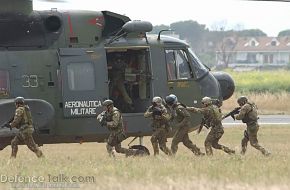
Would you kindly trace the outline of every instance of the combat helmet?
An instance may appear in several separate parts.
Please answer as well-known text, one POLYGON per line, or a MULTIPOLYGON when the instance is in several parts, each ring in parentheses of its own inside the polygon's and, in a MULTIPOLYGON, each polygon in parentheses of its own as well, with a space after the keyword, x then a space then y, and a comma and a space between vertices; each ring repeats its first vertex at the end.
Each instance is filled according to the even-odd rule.
POLYGON ((177 102, 177 97, 173 94, 169 94, 171 95, 166 96, 165 100, 166 104, 171 105, 178 103, 177 102))
POLYGON ((248 101, 247 97, 243 96, 240 96, 237 101, 237 102, 239 105, 243 105, 248 102, 248 101))
POLYGON ((23 97, 16 97, 14 100, 15 104, 24 104, 25 101, 23 97))
POLYGON ((204 105, 211 105, 212 103, 212 101, 210 97, 208 97, 206 96, 202 98, 201 103, 204 105))
POLYGON ((156 97, 153 97, 152 102, 152 104, 155 104, 159 106, 162 104, 162 98, 158 96, 154 96, 156 97))
POLYGON ((103 101, 102 105, 107 107, 108 106, 113 105, 113 101, 109 99, 108 99, 104 101, 103 101))

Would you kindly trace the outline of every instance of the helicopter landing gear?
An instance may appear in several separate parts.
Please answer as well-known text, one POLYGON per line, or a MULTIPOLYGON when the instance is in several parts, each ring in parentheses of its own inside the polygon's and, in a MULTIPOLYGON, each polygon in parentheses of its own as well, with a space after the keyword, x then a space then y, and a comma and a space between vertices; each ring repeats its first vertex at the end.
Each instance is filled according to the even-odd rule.
POLYGON ((140 154, 137 155, 140 156, 149 156, 150 154, 149 149, 148 151, 147 147, 143 146, 143 136, 141 137, 139 137, 139 141, 139 145, 134 145, 130 146, 132 142, 134 142, 138 137, 134 137, 132 141, 130 141, 129 145, 128 143, 129 149, 139 150, 140 154))

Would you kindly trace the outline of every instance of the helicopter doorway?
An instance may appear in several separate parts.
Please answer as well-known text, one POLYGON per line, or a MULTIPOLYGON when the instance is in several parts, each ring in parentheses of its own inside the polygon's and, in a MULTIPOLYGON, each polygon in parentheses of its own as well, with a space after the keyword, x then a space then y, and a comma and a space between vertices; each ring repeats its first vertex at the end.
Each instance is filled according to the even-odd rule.
POLYGON ((107 49, 107 62, 109 85, 108 84, 109 92, 109 98, 114 101, 114 105, 124 113, 143 113, 146 108, 150 103, 151 85, 151 74, 150 69, 148 49, 144 48, 138 49, 107 49))

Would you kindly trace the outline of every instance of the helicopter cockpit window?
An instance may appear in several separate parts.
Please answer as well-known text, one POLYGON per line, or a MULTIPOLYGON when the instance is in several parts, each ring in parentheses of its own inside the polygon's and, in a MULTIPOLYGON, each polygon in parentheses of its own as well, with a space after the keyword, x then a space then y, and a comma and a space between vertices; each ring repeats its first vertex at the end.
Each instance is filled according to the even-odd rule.
POLYGON ((208 71, 208 70, 201 62, 195 54, 190 48, 189 50, 189 55, 192 61, 192 65, 193 73, 194 73, 196 78, 198 79, 204 76, 208 71))
POLYGON ((9 75, 8 71, 0 70, 0 97, 4 97, 8 96, 9 92, 9 75))
POLYGON ((166 56, 167 68, 168 80, 187 79, 192 78, 191 74, 191 70, 189 64, 188 58, 186 52, 182 50, 166 50, 166 56))
POLYGON ((69 63, 67 67, 69 89, 73 91, 85 91, 94 90, 95 88, 95 81, 94 68, 92 63, 69 63))

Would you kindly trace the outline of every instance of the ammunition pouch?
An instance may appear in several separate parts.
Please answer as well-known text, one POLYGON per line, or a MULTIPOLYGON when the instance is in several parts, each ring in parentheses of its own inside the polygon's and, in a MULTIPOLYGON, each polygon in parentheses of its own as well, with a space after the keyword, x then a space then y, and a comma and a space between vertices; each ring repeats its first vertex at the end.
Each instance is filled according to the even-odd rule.
POLYGON ((123 131, 119 131, 121 132, 115 132, 117 133, 113 134, 113 138, 107 143, 111 146, 115 146, 117 145, 127 138, 127 137, 123 131))
POLYGON ((22 131, 28 128, 29 128, 29 124, 22 124, 24 125, 20 125, 17 129, 21 130, 22 131))
POLYGON ((247 124, 251 124, 257 122, 257 120, 253 120, 249 118, 245 118, 241 120, 243 121, 242 122, 247 124))

